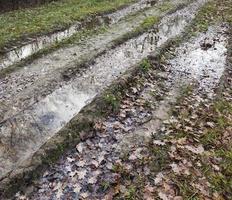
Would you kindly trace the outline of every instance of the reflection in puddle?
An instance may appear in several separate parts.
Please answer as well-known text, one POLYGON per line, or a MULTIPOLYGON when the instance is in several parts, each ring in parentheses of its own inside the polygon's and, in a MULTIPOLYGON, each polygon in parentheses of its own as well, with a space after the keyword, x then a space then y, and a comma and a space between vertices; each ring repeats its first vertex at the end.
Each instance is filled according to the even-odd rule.
MULTIPOLYGON (((158 47, 163 44, 169 39, 178 35, 184 28, 189 21, 194 18, 194 16, 199 6, 203 4, 203 0, 192 4, 186 8, 170 16, 165 17, 160 25, 154 30, 144 34, 136 38, 129 40, 121 45, 107 52, 96 59, 94 64, 85 70, 82 75, 76 77, 67 84, 56 90, 39 102, 35 104, 28 109, 23 111, 17 115, 4 122, 0 128, 1 140, 5 145, 13 148, 11 144, 14 144, 14 148, 21 161, 27 158, 41 147, 42 145, 68 122, 86 105, 98 94, 101 92, 123 73, 130 68, 146 57, 158 47), (13 132, 14 136, 12 138, 11 136, 13 132), (189 15, 185 15, 186 11, 189 15), (170 21, 166 19, 171 19, 170 21)), ((0 168, 0 174, 11 169, 12 165, 11 155, 0 152, 0 163, 2 158, 9 160, 9 168, 0 168)))
MULTIPOLYGON (((74 24, 74 25, 63 31, 60 31, 47 36, 42 36, 23 46, 12 50, 1 56, 0 54, 0 69, 6 68, 7 67, 13 64, 34 54, 40 50, 48 47, 56 43, 72 36, 79 31, 83 29, 83 24, 79 23, 74 24)), ((111 14, 90 18, 86 20, 85 24, 88 26, 95 26, 107 23, 113 24, 117 22, 128 14, 136 12, 147 7, 150 7, 152 1, 150 0, 142 0, 137 3, 131 5, 127 7, 117 11, 111 14)))

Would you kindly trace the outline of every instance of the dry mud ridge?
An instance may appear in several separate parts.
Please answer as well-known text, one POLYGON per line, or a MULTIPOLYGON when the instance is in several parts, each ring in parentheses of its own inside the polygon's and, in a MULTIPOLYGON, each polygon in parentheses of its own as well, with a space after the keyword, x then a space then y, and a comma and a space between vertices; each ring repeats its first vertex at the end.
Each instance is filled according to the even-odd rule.
POLYGON ((67 30, 48 36, 39 37, 36 41, 29 41, 26 45, 7 51, 0 61, 2 70, 11 68, 7 73, 1 74, 0 89, 0 199, 7 199, 161 199, 231 199, 232 195, 231 180, 232 176, 231 143, 232 130, 231 125, 232 121, 231 54, 231 25, 227 20, 226 9, 230 8, 230 0, 218 4, 214 1, 200 0, 187 0, 161 1, 139 1, 106 16, 99 16, 98 26, 108 22, 105 30, 83 38, 78 42, 54 50, 27 62, 23 60, 58 40, 70 37, 83 29, 77 24, 67 30), (149 29, 143 25, 149 22, 153 21, 149 29), (225 154, 216 152, 219 147, 225 154), (17 62, 17 70, 13 67, 17 62))

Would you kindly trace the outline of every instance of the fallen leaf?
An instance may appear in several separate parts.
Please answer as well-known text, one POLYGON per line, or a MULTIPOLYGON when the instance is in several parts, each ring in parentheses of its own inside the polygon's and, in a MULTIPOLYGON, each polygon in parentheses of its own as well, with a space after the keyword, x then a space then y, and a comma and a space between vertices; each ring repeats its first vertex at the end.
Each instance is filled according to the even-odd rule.
POLYGON ((75 161, 75 159, 73 158, 67 157, 67 161, 70 162, 70 163, 75 161))
POLYGON ((85 161, 81 160, 82 161, 76 162, 76 165, 79 167, 84 167, 86 165, 85 161))
POLYGON ((145 185, 143 198, 145 200, 153 200, 154 198, 153 191, 154 193, 154 187, 147 185, 146 187, 145 185))
POLYGON ((80 196, 85 199, 90 195, 86 192, 83 193, 81 193, 80 196))
POLYGON ((84 179, 85 175, 87 174, 87 170, 80 170, 82 171, 77 171, 78 177, 80 179, 84 179))
POLYGON ((169 200, 166 194, 162 192, 159 192, 158 195, 160 199, 165 200, 169 200))
POLYGON ((186 145, 185 148, 192 152, 196 154, 202 154, 204 151, 204 149, 202 145, 200 145, 197 147, 186 145))
POLYGON ((164 177, 162 172, 161 172, 157 174, 154 180, 155 184, 156 185, 157 185, 162 181, 164 177))
POLYGON ((76 147, 77 151, 80 153, 84 152, 83 151, 83 143, 79 143, 76 147))
POLYGON ((180 174, 181 171, 179 167, 176 163, 174 163, 170 164, 170 165, 174 173, 179 174, 180 174))
POLYGON ((215 128, 213 127, 215 126, 213 122, 207 122, 206 125, 211 128, 215 128))
POLYGON ((91 177, 88 181, 89 184, 95 184, 97 181, 98 180, 94 177, 91 177))
POLYGON ((82 189, 80 185, 78 184, 74 184, 73 186, 73 190, 75 193, 79 193, 81 190, 82 189))
POLYGON ((179 196, 176 196, 176 198, 175 196, 173 200, 183 200, 183 197, 179 196))

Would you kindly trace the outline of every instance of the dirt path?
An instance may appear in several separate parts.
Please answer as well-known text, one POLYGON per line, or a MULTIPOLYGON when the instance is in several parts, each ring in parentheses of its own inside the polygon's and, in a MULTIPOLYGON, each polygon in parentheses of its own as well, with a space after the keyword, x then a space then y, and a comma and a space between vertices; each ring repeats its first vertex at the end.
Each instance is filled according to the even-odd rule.
POLYGON ((82 30, 91 27, 105 25, 109 24, 111 25, 116 23, 129 15, 132 15, 147 8, 151 7, 151 5, 157 3, 150 0, 141 0, 134 3, 116 11, 112 13, 89 17, 82 22, 76 22, 75 24, 64 30, 58 31, 54 33, 33 38, 30 38, 18 47, 17 47, 16 43, 13 48, 9 48, 5 53, 1 55, 0 66, 0 70, 8 67, 15 64, 20 61, 29 57, 32 56, 43 49, 47 48, 65 39, 68 39, 82 30))
MULTIPOLYGON (((172 134, 171 124, 177 124, 179 120, 174 117, 170 117, 171 108, 179 101, 176 107, 179 111, 181 105, 178 96, 190 94, 190 90, 186 90, 190 85, 194 85, 195 89, 189 98, 187 95, 187 102, 191 104, 191 109, 198 108, 200 104, 208 105, 215 93, 214 92, 219 85, 220 79, 226 67, 227 43, 227 26, 221 26, 217 27, 210 27, 207 33, 203 33, 199 34, 183 44, 173 52, 175 56, 173 59, 167 60, 165 65, 162 70, 154 68, 149 70, 144 74, 135 76, 136 86, 129 87, 126 92, 126 96, 122 101, 117 115, 113 114, 108 117, 106 121, 101 121, 95 124, 95 137, 77 144, 76 148, 67 153, 59 162, 50 169, 46 171, 40 181, 35 184, 36 192, 32 193, 31 199, 110 199, 114 198, 143 199, 155 199, 156 194, 160 199, 183 199, 184 195, 183 191, 177 192, 174 185, 168 182, 167 175, 171 174, 162 168, 156 169, 154 176, 154 167, 159 164, 157 163, 150 166, 149 159, 153 159, 152 151, 159 151, 155 148, 160 147, 165 148, 169 142, 168 139, 161 139, 164 135, 159 133, 164 133, 166 137, 172 134), (161 169, 165 171, 156 171, 161 169), (208 95, 208 99, 204 97, 208 95)), ((186 158, 180 162, 171 163, 166 156, 166 151, 164 155, 160 151, 161 155, 153 162, 161 162, 160 165, 166 165, 170 166, 174 173, 179 175, 184 174, 190 175, 190 169, 194 164, 186 158)), ((197 155, 203 153, 204 149, 201 145, 197 146, 193 143, 171 139, 172 144, 170 156, 175 156, 176 148, 182 148, 181 145, 189 152, 197 155)), ((193 196, 212 197, 208 187, 206 188, 207 181, 202 176, 199 180, 205 180, 203 187, 197 183, 193 184, 194 190, 186 194, 189 197, 194 194, 193 196)), ((217 197, 221 195, 215 192, 213 195, 217 197)), ((186 127, 191 131, 191 127, 186 127)), ((19 195, 19 199, 24 197, 19 195)))
MULTIPOLYGON (((7 100, 2 102, 3 106, 7 101, 14 106, 10 112, 3 111, 5 115, 1 124, 1 146, 2 150, 0 154, 1 163, 5 163, 1 167, 1 171, 2 177, 6 177, 14 171, 13 169, 17 166, 23 167, 27 160, 48 140, 67 123, 86 105, 98 94, 102 91, 127 70, 132 67, 148 55, 157 48, 164 44, 167 40, 176 36, 182 32, 187 24, 193 19, 198 8, 203 5, 204 1, 200 1, 190 4, 189 6, 163 18, 157 30, 145 33, 135 38, 131 39, 96 58, 95 63, 89 66, 85 71, 65 82, 59 82, 59 75, 55 75, 60 71, 56 71, 48 64, 48 69, 45 74, 38 66, 34 65, 30 68, 24 68, 20 71, 8 77, 10 81, 1 84, 7 100), (37 82, 33 72, 37 73, 40 79, 37 82), (42 99, 38 102, 34 102, 40 94, 42 99), (46 86, 47 78, 52 85, 46 86), (47 91, 52 94, 44 97, 47 91), (55 76, 56 82, 51 82, 55 76), (54 86, 59 86, 53 92, 54 86), (30 72, 28 70, 32 70, 32 77, 30 72), (46 76, 42 80, 41 76, 46 76), (32 84, 29 79, 33 80, 32 84)), ((59 60, 55 60, 51 65, 55 63, 63 63, 59 60)), ((74 46, 73 49, 80 48, 80 46, 74 46)), ((67 48, 66 51, 61 50, 61 52, 67 54, 67 48)), ((42 59, 47 63, 47 57, 42 59)), ((66 61, 70 62, 70 56, 66 61)))
MULTIPOLYGON (((66 48, 62 49, 36 60, 15 73, 10 74, 1 80, 0 93, 0 98, 2 107, 1 116, 4 116, 2 120, 6 119, 20 111, 40 100, 57 89, 66 84, 66 79, 73 75, 67 70, 70 70, 78 68, 82 60, 93 60, 98 55, 111 48, 114 46, 114 41, 123 36, 124 36, 141 24, 148 16, 158 16, 163 15, 167 12, 161 12, 155 5, 154 7, 135 17, 128 21, 122 21, 115 25, 105 32, 91 38, 87 38, 79 44, 66 48), (14 105, 13 110, 11 105, 14 105), (65 74, 65 77, 62 75, 65 74)), ((170 34, 169 31, 174 32, 167 29, 164 34, 170 34)), ((171 37, 167 35, 166 37, 171 37)), ((171 5, 175 5, 175 3, 171 5)))
POLYGON ((16 199, 159 199, 229 199, 231 192, 230 180, 231 170, 229 164, 231 160, 231 105, 230 50, 231 40, 229 23, 224 23, 226 15, 213 17, 213 12, 218 13, 222 8, 213 1, 206 4, 206 0, 190 1, 186 0, 169 3, 161 1, 149 8, 116 22, 105 31, 85 38, 82 42, 57 50, 8 75, 0 81, 1 116, 0 131, 0 187, 11 180, 15 180, 10 187, 13 191, 17 190, 16 199), (34 173, 39 167, 46 170, 39 179, 31 178, 42 173, 34 173), (22 179, 22 191, 17 188, 22 179), (64 151, 63 156, 57 161, 58 156, 64 151), (47 169, 50 160, 54 163, 47 169), (29 187, 24 188, 28 181, 29 187), (76 147, 71 149, 74 142, 76 147), (220 147, 221 151, 216 150, 220 147))

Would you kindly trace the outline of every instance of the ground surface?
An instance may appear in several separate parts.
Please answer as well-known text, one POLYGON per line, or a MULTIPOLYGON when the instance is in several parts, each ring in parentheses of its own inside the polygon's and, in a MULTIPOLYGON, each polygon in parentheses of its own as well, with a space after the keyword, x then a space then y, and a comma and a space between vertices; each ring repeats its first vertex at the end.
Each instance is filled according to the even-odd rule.
POLYGON ((108 25, 102 31, 82 37, 77 36, 73 39, 46 52, 46 56, 34 58, 26 65, 24 61, 18 67, 6 72, 1 80, 1 104, 0 161, 1 182, 8 183, 3 198, 26 199, 106 199, 142 199, 151 200, 155 199, 170 200, 201 199, 228 200, 232 198, 232 67, 232 26, 232 14, 231 1, 170 1, 156 1, 133 12, 126 11, 125 17, 108 25), (22 174, 20 170, 34 172, 19 176, 16 182, 15 175, 22 174), (17 183, 23 180, 20 189, 17 183), (36 166, 44 166, 36 171, 36 166))

